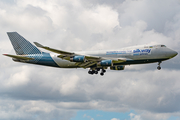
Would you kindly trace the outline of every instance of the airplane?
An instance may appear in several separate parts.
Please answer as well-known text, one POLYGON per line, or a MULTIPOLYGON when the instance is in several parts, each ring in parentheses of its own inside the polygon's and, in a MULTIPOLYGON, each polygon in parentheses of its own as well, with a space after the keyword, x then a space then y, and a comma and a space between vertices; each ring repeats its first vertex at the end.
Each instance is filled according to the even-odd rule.
POLYGON ((116 50, 109 50, 87 51, 80 51, 72 52, 61 50, 56 49, 45 46, 42 45, 36 42, 33 43, 37 46, 35 46, 32 44, 27 40, 16 32, 7 32, 9 38, 11 42, 16 53, 16 55, 4 54, 3 55, 10 57, 16 62, 20 62, 34 64, 49 66, 53 67, 66 68, 85 68, 83 69, 89 68, 89 69, 88 73, 92 75, 97 74, 101 69, 100 75, 103 76, 106 71, 106 69, 110 68, 110 70, 124 70, 126 65, 140 64, 153 63, 158 62, 158 66, 157 69, 160 70, 161 66, 160 67, 161 62, 172 58, 179 54, 175 51, 170 49, 164 45, 160 44, 154 45, 144 45, 128 47, 116 50), (43 52, 39 49, 36 47, 42 48, 46 50, 53 52, 51 53, 43 52))

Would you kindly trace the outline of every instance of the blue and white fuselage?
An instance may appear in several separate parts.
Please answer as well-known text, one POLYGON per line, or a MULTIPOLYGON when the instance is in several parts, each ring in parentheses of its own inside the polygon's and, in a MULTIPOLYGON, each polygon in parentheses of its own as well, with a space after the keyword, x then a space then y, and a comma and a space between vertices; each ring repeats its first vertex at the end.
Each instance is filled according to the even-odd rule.
MULTIPOLYGON (((177 55, 177 52, 168 48, 164 45, 152 45, 150 46, 144 45, 140 46, 136 46, 125 48, 124 48, 117 50, 107 50, 89 51, 77 52, 79 51, 75 52, 82 55, 89 55, 101 57, 110 58, 123 58, 127 60, 124 62, 113 64, 116 65, 124 65, 137 64, 141 64, 158 62, 170 59, 177 55)), ((73 68, 79 67, 74 63, 76 62, 72 62, 65 60, 57 58, 58 54, 51 53, 50 55, 53 60, 55 61, 58 66, 63 68, 70 67, 75 67, 73 68)))
POLYGON ((55 67, 66 68, 90 68, 89 74, 97 74, 100 69, 102 69, 101 74, 102 75, 104 75, 104 73, 109 66, 111 70, 124 70, 125 65, 138 64, 142 64, 158 62, 158 67, 159 71, 161 69, 160 64, 162 61, 167 60, 174 57, 178 54, 177 52, 168 48, 164 45, 145 45, 128 47, 116 50, 107 50, 89 51, 85 51, 69 52, 55 49, 47 47, 35 42, 36 47, 16 32, 9 32, 8 35, 15 50, 17 55, 15 55, 3 54, 5 55, 13 58, 14 61, 22 62, 27 63, 36 64, 55 67), (54 53, 48 53, 40 51, 37 47, 39 47, 50 51, 54 53))

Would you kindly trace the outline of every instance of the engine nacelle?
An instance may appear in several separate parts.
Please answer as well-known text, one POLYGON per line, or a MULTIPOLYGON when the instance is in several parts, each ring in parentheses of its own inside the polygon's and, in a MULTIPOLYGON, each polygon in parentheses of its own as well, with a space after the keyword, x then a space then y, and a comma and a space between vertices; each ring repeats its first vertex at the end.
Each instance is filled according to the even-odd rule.
POLYGON ((103 60, 96 65, 100 66, 113 66, 112 60, 103 60))
POLYGON ((85 60, 85 56, 74 56, 70 58, 70 61, 73 62, 84 62, 85 60))
POLYGON ((112 70, 124 70, 125 66, 126 65, 121 65, 123 66, 113 66, 109 68, 112 70))

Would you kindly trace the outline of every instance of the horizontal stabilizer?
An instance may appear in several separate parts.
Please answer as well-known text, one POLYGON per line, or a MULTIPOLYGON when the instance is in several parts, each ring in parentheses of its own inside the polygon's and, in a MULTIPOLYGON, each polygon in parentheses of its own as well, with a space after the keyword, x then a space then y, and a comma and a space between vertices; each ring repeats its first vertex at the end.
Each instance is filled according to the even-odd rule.
POLYGON ((32 58, 20 55, 13 55, 7 54, 3 54, 3 55, 17 59, 22 60, 34 60, 34 58, 32 58))

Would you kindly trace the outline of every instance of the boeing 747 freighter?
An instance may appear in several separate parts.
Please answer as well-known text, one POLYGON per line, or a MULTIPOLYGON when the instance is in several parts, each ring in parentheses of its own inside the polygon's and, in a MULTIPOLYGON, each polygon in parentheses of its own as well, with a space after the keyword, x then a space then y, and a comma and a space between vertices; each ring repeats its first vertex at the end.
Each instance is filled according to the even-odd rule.
POLYGON ((94 74, 98 74, 99 71, 101 71, 99 74, 103 76, 106 71, 107 68, 110 68, 110 70, 123 70, 125 69, 125 65, 140 64, 152 63, 157 62, 158 64, 157 70, 161 70, 160 63, 163 61, 170 59, 174 57, 178 54, 176 51, 170 49, 164 45, 159 44, 157 45, 145 45, 128 47, 116 50, 108 50, 88 51, 84 51, 72 52, 61 50, 56 49, 45 46, 42 45, 36 42, 33 43, 37 46, 35 46, 28 41, 23 37, 16 32, 9 32, 7 33, 16 53, 16 55, 4 54, 5 56, 12 57, 13 61, 19 62, 35 64, 49 66, 63 68, 85 68, 83 69, 89 68, 89 69, 88 73, 92 75, 94 74), (52 52, 53 53, 49 53, 43 52, 37 48, 37 47, 45 49, 52 52))

